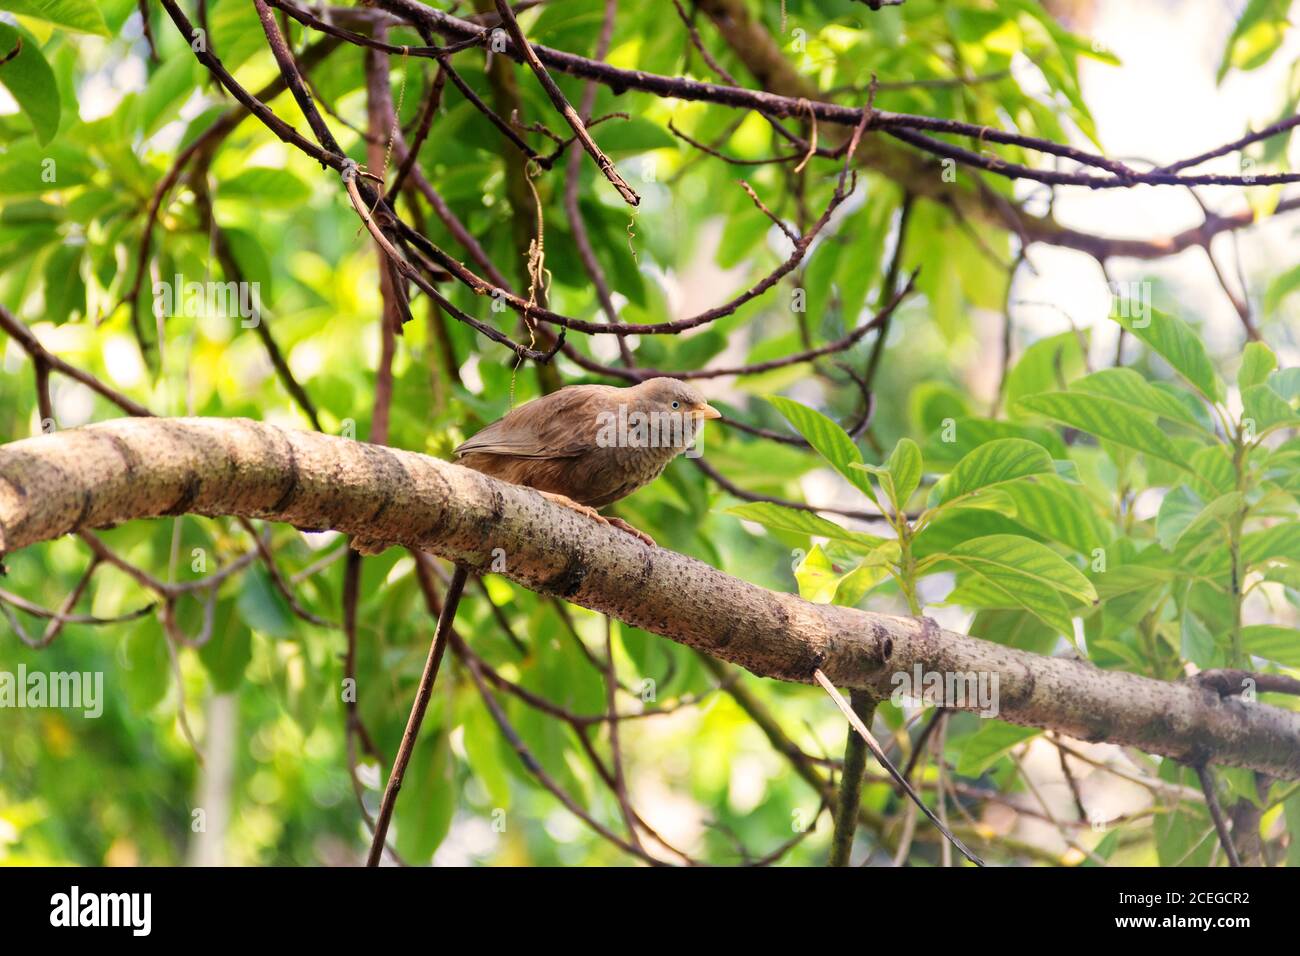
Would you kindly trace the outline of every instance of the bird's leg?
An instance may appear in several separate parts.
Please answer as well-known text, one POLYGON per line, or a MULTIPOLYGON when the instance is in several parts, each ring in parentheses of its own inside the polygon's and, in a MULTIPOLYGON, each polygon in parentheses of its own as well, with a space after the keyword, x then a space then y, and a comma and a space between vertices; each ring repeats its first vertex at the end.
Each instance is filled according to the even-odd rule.
POLYGON ((618 528, 638 538, 651 547, 657 547, 655 540, 649 535, 622 519, 614 516, 604 519, 614 527, 618 528))
POLYGON ((654 540, 648 535, 619 518, 603 516, 593 508, 582 504, 562 494, 539 490, 540 494, 545 498, 604 524, 612 526, 631 534, 650 546, 655 546, 654 540))
POLYGON ((538 490, 540 495, 556 503, 603 523, 610 523, 594 509, 575 501, 564 494, 538 490))

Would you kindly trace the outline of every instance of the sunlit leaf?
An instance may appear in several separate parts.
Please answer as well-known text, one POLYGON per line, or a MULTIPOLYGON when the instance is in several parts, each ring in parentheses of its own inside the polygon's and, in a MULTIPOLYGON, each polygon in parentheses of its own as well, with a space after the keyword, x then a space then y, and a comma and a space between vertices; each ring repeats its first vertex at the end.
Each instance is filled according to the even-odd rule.
POLYGON ((1123 403, 1098 396, 1078 393, 1058 392, 1032 396, 1021 401, 1022 407, 1093 435, 1141 452, 1158 457, 1186 469, 1186 459, 1160 429, 1123 403))
POLYGON ((850 542, 866 550, 874 549, 886 539, 847 529, 814 513, 798 510, 767 502, 752 502, 730 507, 723 512, 770 528, 797 532, 850 542))
POLYGON ((1051 457, 1042 446, 1022 439, 1006 438, 982 444, 960 461, 936 491, 936 504, 948 503, 982 489, 1034 475, 1054 474, 1051 457))
POLYGON ((891 475, 896 496, 894 502, 897 509, 902 511, 920 483, 923 465, 921 452, 915 442, 908 438, 901 438, 886 463, 886 467, 891 475))
POLYGON ((965 740, 956 770, 958 774, 977 778, 1018 745, 1042 733, 1040 729, 1014 725, 995 720, 989 720, 972 736, 965 740))
POLYGON ((817 411, 792 400, 779 396, 772 396, 767 399, 799 432, 826 461, 874 502, 876 498, 867 475, 851 466, 862 463, 861 452, 847 433, 837 424, 817 411))
POLYGON ((1180 319, 1156 309, 1148 308, 1149 314, 1139 317, 1114 312, 1111 317, 1162 357, 1180 375, 1211 401, 1221 400, 1223 392, 1222 382, 1217 375, 1201 340, 1192 328, 1180 319))
POLYGON ((108 36, 110 32, 96 3, 91 0, 0 0, 0 10, 6 10, 21 15, 41 19, 60 27, 80 32, 108 36))
POLYGON ((1276 354, 1263 342, 1253 341, 1247 343, 1243 352, 1237 379, 1239 387, 1244 390, 1252 386, 1264 383, 1268 376, 1277 366, 1276 354))
POLYGON ((1012 535, 991 535, 966 542, 948 552, 949 556, 967 566, 983 568, 992 567, 1049 585, 1081 603, 1090 603, 1098 598, 1091 582, 1072 565, 1049 548, 1029 539, 1012 535))
POLYGON ((53 139, 59 127, 61 104, 55 76, 34 38, 28 33, 0 21, 0 85, 7 89, 27 117, 35 131, 38 142, 43 145, 53 139))

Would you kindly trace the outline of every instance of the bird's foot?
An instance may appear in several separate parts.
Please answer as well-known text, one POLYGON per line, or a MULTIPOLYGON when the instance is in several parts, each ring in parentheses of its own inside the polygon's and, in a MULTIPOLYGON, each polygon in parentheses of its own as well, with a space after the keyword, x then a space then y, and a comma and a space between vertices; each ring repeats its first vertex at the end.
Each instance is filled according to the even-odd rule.
POLYGON ((598 513, 595 509, 580 503, 562 494, 545 491, 538 491, 542 496, 554 502, 602 523, 609 523, 607 519, 598 513))
POLYGON ((630 534, 650 546, 655 547, 656 543, 650 536, 617 517, 606 517, 591 507, 580 503, 562 494, 543 491, 538 491, 542 496, 558 504, 568 508, 604 524, 609 525, 630 534))
POLYGON ((655 540, 649 535, 620 518, 611 516, 605 520, 611 525, 632 535, 651 547, 657 547, 655 540))

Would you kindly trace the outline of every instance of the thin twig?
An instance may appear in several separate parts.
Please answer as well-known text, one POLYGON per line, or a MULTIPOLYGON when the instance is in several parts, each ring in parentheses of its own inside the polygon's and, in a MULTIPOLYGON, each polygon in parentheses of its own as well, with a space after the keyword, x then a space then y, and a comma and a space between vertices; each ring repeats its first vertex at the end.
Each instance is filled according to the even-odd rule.
POLYGON ((983 861, 965 846, 930 809, 903 776, 888 759, 882 748, 851 706, 844 699, 823 672, 818 667, 813 673, 814 678, 833 700, 850 724, 863 739, 873 755, 903 791, 934 824, 947 839, 969 860, 978 866, 984 866, 983 861))
POLYGON ((1207 763, 1200 762, 1195 767, 1199 782, 1206 799, 1206 804, 1220 842, 1227 856, 1230 866, 1238 868, 1242 865, 1218 797, 1215 779, 1207 763))
POLYGON ((640 204, 640 197, 627 183, 618 172, 613 161, 606 156, 588 132, 586 126, 557 85, 525 37, 507 0, 496 0, 496 7, 504 26, 516 47, 534 73, 553 104, 573 130, 579 141, 604 175, 628 204, 635 207, 640 204))

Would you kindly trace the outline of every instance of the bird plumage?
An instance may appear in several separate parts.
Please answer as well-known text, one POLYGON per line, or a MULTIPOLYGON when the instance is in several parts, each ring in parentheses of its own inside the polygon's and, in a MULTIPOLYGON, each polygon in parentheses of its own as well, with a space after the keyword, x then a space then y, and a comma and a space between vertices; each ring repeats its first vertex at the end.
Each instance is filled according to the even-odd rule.
POLYGON ((691 386, 671 378, 654 378, 628 388, 599 385, 569 386, 520 406, 486 427, 454 450, 459 463, 497 478, 568 498, 582 505, 599 508, 628 495, 659 476, 670 461, 692 444, 702 420, 719 416, 691 386), (627 429, 617 430, 621 415, 624 426, 638 414, 677 416, 687 423, 676 435, 667 434, 652 442, 625 441, 627 429))

